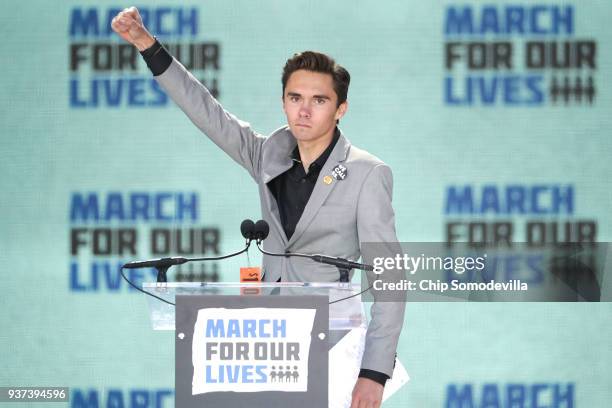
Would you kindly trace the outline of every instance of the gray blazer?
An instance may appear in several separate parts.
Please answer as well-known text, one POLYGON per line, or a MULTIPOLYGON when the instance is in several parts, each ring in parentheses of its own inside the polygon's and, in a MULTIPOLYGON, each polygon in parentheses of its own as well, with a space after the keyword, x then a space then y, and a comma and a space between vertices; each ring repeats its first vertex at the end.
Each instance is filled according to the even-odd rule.
MULTIPOLYGON (((270 224, 270 233, 264 244, 265 250, 283 253, 287 251, 314 254, 318 253, 355 260, 360 258, 360 242, 397 242, 392 204, 392 174, 390 168, 376 157, 353 146, 342 134, 321 171, 311 196, 291 238, 287 239, 281 224, 277 202, 265 184, 292 167, 291 153, 297 143, 287 126, 278 129, 267 138, 254 132, 249 124, 238 119, 222 108, 205 87, 174 59, 169 68, 155 79, 198 128, 233 159, 247 170, 258 185, 263 219, 270 224), (331 183, 325 183, 322 178, 332 175, 332 170, 340 164, 346 168, 346 178, 331 178, 331 183)), ((372 318, 367 331, 362 368, 375 370, 391 376, 393 370, 395 353, 403 321, 404 303, 374 302, 371 311, 372 318)), ((282 277, 282 281, 324 282, 337 281, 339 277, 337 268, 317 263, 305 258, 263 257, 264 280, 273 282, 282 277)))

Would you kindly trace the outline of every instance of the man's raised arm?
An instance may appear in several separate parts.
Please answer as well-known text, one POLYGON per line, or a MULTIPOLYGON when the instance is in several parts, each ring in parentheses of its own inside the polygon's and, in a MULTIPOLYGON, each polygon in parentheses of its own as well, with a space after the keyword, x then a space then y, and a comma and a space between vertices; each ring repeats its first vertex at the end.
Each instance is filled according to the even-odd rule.
POLYGON ((219 103, 210 93, 184 66, 174 59, 146 28, 138 11, 135 7, 125 8, 113 18, 111 25, 113 29, 121 38, 135 46, 140 51, 152 72, 156 80, 179 107, 184 111, 194 124, 233 159, 247 170, 255 180, 259 179, 261 148, 265 138, 253 131, 248 123, 242 121, 223 109, 219 103))

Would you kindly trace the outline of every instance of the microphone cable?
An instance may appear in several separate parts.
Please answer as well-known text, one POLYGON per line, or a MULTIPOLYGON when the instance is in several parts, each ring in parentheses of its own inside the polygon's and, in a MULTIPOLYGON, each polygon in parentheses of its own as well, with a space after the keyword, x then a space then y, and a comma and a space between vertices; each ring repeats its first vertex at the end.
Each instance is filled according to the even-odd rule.
MULTIPOLYGON (((197 258, 189 259, 189 261, 208 261, 221 260, 236 256, 248 251, 252 240, 248 239, 246 243, 245 248, 237 252, 227 255, 216 257, 209 257, 197 258)), ((120 273, 124 280, 131 286, 137 290, 143 293, 153 297, 161 301, 170 305, 175 306, 175 304, 152 293, 140 288, 128 279, 125 275, 123 270, 125 265, 120 268, 120 273)), ((163 283, 160 284, 163 285, 163 283)))

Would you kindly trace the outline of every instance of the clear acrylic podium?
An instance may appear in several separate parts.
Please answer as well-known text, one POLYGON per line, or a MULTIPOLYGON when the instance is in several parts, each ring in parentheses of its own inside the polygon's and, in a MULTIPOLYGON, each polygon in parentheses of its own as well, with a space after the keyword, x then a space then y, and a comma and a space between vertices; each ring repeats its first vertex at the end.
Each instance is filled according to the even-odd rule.
MULTIPOLYGON (((364 307, 359 296, 353 296, 360 292, 360 284, 350 283, 268 283, 264 282, 254 283, 226 282, 220 283, 198 282, 175 282, 163 283, 147 282, 143 284, 143 289, 173 303, 177 295, 243 295, 264 296, 287 295, 301 296, 308 295, 323 295, 329 297, 329 302, 339 301, 329 305, 329 331, 344 331, 368 327, 364 307)), ((149 306, 150 318, 153 330, 175 330, 175 307, 152 297, 147 297, 149 306)))
MULTIPOLYGON (((361 289, 358 284, 344 283, 277 283, 253 282, 245 283, 172 282, 168 283, 143 283, 143 289, 172 303, 201 299, 217 306, 226 299, 234 305, 256 297, 260 301, 274 303, 284 302, 306 307, 313 300, 317 300, 320 307, 327 303, 328 331, 326 335, 326 354, 327 375, 322 375, 320 365, 315 372, 308 373, 308 387, 313 388, 312 383, 326 378, 327 403, 323 404, 319 398, 316 405, 309 404, 307 394, 302 392, 302 399, 296 399, 298 392, 243 392, 235 390, 228 392, 208 392, 206 406, 224 405, 228 407, 290 406, 294 408, 305 407, 317 407, 342 408, 350 406, 351 390, 358 374, 364 347, 367 322, 364 306, 359 295, 361 289)), ((189 383, 195 384, 195 365, 191 364, 193 349, 189 346, 189 364, 178 362, 179 358, 186 362, 185 353, 179 350, 185 343, 184 323, 174 324, 178 321, 185 322, 185 317, 177 318, 176 313, 185 314, 184 307, 177 308, 152 297, 148 297, 151 324, 154 330, 173 330, 177 327, 181 327, 175 336, 176 347, 176 407, 202 406, 203 401, 189 402, 190 397, 199 398, 194 388, 189 389, 191 396, 186 396, 185 378, 179 380, 180 372, 190 372, 189 383)), ((193 316, 188 331, 194 336, 193 316)), ((285 388, 289 389, 291 379, 287 376, 285 388)), ((317 338, 313 331, 311 350, 317 338)), ((315 358, 314 350, 309 363, 315 358)), ((320 355, 321 349, 315 352, 320 355)))

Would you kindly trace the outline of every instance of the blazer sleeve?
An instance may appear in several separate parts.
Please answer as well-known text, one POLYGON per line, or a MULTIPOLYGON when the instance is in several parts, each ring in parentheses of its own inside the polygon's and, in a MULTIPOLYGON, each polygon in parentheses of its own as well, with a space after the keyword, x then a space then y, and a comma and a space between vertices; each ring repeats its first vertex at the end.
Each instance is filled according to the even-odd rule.
MULTIPOLYGON (((400 248, 395 231, 395 218, 392 203, 392 188, 393 184, 392 173, 389 167, 384 164, 378 164, 370 171, 363 184, 359 195, 357 211, 357 225, 360 244, 370 242, 383 243, 382 248, 383 253, 376 255, 394 256, 400 248)), ((371 320, 368 327, 364 352, 362 360, 361 368, 378 371, 392 377, 397 347, 404 320, 405 302, 404 295, 385 297, 383 301, 377 300, 377 296, 374 290, 374 302, 371 308, 371 320)), ((384 280, 395 281, 401 279, 401 271, 386 271, 382 274, 395 274, 395 276, 386 276, 384 280)), ((368 271, 368 279, 371 282, 379 277, 368 271)))
POLYGON ((221 105, 210 93, 206 87, 202 84, 179 62, 174 57, 169 67, 161 74, 154 77, 170 97, 183 111, 196 126, 235 161, 245 168, 254 179, 258 180, 260 173, 261 150, 265 138, 253 131, 249 123, 242 121, 224 109, 221 105))

